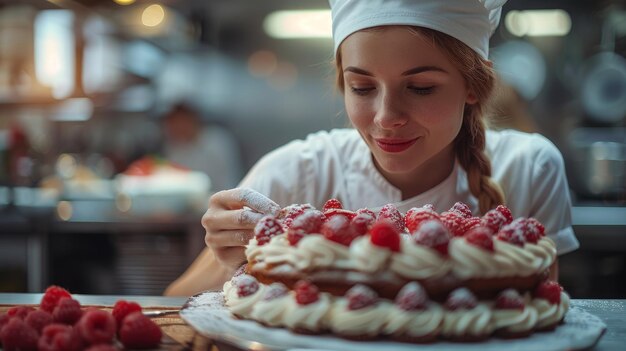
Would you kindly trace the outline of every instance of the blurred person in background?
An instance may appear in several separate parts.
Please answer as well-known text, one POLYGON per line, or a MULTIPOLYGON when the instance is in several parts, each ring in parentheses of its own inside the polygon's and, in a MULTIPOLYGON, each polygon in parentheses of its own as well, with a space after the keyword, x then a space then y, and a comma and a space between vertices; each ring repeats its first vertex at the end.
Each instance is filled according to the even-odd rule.
POLYGON ((177 103, 163 116, 163 132, 164 136, 163 155, 167 160, 196 171, 206 173, 211 181, 211 191, 218 191, 235 187, 240 180, 242 171, 240 149, 236 139, 229 130, 215 123, 206 123, 195 109, 184 103, 177 103))

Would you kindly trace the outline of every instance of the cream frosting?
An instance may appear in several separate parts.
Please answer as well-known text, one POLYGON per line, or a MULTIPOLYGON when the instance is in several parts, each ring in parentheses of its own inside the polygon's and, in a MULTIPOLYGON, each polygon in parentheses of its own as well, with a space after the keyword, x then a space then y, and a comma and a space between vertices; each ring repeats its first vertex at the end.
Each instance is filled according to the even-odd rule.
POLYGON ((375 272, 380 271, 385 267, 388 260, 392 253, 390 249, 377 246, 371 243, 370 236, 367 235, 356 238, 350 245, 350 253, 354 261, 356 269, 363 272, 375 272))
POLYGON ((339 298, 334 302, 329 315, 328 324, 331 330, 336 333, 346 335, 363 335, 374 336, 379 334, 391 309, 390 303, 383 301, 379 301, 374 305, 355 310, 350 310, 347 308, 348 300, 344 298, 339 298))
POLYGON ((480 336, 489 335, 493 331, 492 312, 490 308, 484 303, 479 303, 474 309, 464 309, 452 311, 447 311, 445 314, 442 327, 442 335, 449 337, 461 337, 469 335, 476 336, 480 336))
POLYGON ((293 294, 286 302, 283 325, 292 329, 301 328, 311 331, 317 332, 326 329, 327 325, 326 316, 331 307, 332 300, 328 293, 320 293, 318 301, 307 305, 301 305, 297 303, 293 294))
POLYGON ((525 245, 522 247, 500 240, 494 240, 494 248, 496 252, 496 255, 503 259, 514 263, 516 275, 521 276, 527 276, 539 272, 542 265, 542 259, 536 256, 527 250, 525 245))
POLYGON ((416 244, 411 240, 401 240, 401 252, 392 255, 391 258, 390 270, 402 276, 412 279, 423 279, 443 276, 449 272, 452 266, 452 262, 435 250, 425 246, 416 244))
POLYGON ((261 299, 254 305, 250 313, 250 318, 268 324, 266 325, 278 327, 283 325, 284 315, 287 310, 288 303, 290 299, 294 299, 292 293, 269 300, 261 299))
POLYGON ((562 291, 560 298, 561 300, 559 304, 551 304, 548 300, 541 298, 536 298, 532 300, 532 306, 538 311, 538 321, 536 327, 539 329, 552 326, 560 322, 569 308, 570 299, 568 294, 562 291))
POLYGON ((538 320, 538 314, 536 309, 531 306, 526 306, 522 309, 493 309, 493 321, 495 330, 502 329, 511 332, 523 332, 530 331, 536 324, 538 320))
POLYGON ((225 299, 226 305, 230 308, 231 312, 237 315, 248 318, 252 310, 254 305, 258 303, 263 297, 265 293, 267 286, 263 284, 259 284, 259 289, 254 293, 250 295, 242 297, 238 296, 234 283, 229 290, 228 294, 225 294, 225 299))
POLYGON ((537 258, 541 259, 541 263, 538 270, 542 271, 549 268, 553 263, 556 259, 557 253, 555 244, 553 240, 547 237, 542 237, 536 244, 526 243, 525 248, 529 253, 533 254, 537 258))
POLYGON ((304 270, 308 267, 312 269, 331 267, 341 269, 350 269, 355 266, 351 260, 349 248, 333 241, 326 239, 322 234, 312 234, 306 236, 297 243, 299 259, 296 263, 297 268, 304 270))
POLYGON ((393 335, 404 335, 412 337, 418 337, 432 334, 439 335, 444 317, 444 310, 437 303, 430 303, 425 310, 407 311, 401 309, 394 305, 391 305, 384 328, 384 334, 393 335))

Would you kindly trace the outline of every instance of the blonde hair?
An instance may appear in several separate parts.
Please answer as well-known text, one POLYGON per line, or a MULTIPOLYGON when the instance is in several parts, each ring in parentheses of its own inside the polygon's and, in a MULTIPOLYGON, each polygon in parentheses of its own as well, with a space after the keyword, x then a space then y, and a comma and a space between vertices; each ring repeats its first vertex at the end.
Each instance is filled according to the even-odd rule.
MULTIPOLYGON (((410 31, 428 39, 447 55, 453 64, 462 74, 468 89, 475 95, 477 102, 473 104, 465 106, 463 120, 461 129, 454 141, 455 152, 460 163, 467 173, 469 187, 472 194, 478 199, 480 212, 485 213, 498 205, 503 204, 505 200, 503 192, 499 184, 491 178, 492 171, 490 159, 485 152, 486 136, 486 122, 483 116, 483 109, 492 92, 495 82, 495 74, 489 63, 467 45, 452 37, 437 31, 419 27, 407 27, 410 31)), ((335 59, 336 73, 336 85, 343 94, 345 88, 341 58, 341 48, 339 48, 335 59)), ((376 27, 364 30, 379 30, 384 27, 376 27)))

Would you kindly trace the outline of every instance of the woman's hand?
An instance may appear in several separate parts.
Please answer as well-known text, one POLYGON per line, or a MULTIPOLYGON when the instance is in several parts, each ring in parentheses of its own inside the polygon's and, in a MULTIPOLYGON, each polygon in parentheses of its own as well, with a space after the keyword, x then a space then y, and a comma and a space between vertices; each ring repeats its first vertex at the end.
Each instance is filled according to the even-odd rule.
POLYGON ((277 214, 280 209, 278 204, 261 194, 253 190, 245 188, 236 188, 229 190, 221 191, 210 197, 208 209, 202 219, 202 224, 206 231, 205 240, 206 245, 213 253, 216 259, 224 266, 233 270, 237 269, 245 260, 244 247, 252 237, 255 224, 266 214, 277 214))

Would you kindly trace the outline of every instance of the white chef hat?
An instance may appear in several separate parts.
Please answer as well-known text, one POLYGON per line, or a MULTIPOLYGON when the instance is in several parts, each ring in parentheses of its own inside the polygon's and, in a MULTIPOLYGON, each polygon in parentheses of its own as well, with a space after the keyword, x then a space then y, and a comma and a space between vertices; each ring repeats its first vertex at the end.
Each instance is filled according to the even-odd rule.
POLYGON ((484 58, 488 59, 489 39, 495 30, 500 20, 501 8, 507 0, 329 0, 332 12, 333 34, 335 55, 341 42, 351 34, 359 30, 372 27, 388 25, 408 25, 429 28, 449 35, 459 40, 469 46, 484 58))

